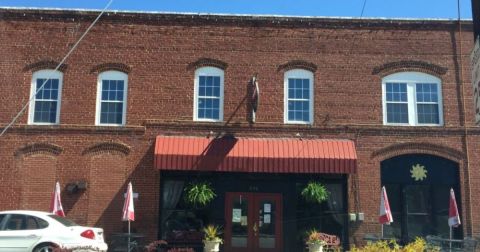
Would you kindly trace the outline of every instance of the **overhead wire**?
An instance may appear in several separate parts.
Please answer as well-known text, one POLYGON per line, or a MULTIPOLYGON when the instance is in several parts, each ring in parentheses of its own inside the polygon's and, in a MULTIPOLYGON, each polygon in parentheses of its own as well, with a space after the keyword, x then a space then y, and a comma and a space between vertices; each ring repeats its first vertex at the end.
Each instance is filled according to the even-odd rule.
POLYGON ((368 0, 364 0, 363 6, 361 11, 360 18, 364 17, 363 16, 367 1, 368 0))
MULTIPOLYGON (((113 2, 113 0, 110 0, 100 13, 92 23, 86 30, 60 62, 58 64, 53 71, 53 72, 58 71, 58 70, 73 52, 88 33, 106 11, 113 2)), ((42 84, 30 98, 22 108, 16 115, 8 125, 4 128, 0 134, 0 138, 1 137, 5 134, 7 130, 13 126, 20 116, 24 113, 25 109, 29 106, 39 92, 42 91, 47 82, 52 78, 52 73, 50 73, 48 77, 44 80, 42 84)))

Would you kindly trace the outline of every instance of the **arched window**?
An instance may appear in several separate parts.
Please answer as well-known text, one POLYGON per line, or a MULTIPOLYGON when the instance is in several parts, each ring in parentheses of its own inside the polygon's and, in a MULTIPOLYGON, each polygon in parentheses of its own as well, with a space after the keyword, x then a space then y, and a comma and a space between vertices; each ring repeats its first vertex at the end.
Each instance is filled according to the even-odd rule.
POLYGON ((441 80, 434 76, 418 72, 402 72, 389 75, 383 78, 382 82, 383 104, 383 120, 385 125, 408 125, 412 126, 419 125, 443 125, 442 99, 441 88, 441 80))
POLYGON ((194 91, 194 113, 193 117, 195 121, 223 121, 223 112, 224 90, 224 71, 221 69, 213 67, 202 67, 195 70, 194 91))
POLYGON ((28 124, 42 124, 47 125, 59 123, 60 110, 61 104, 61 96, 63 77, 63 73, 52 70, 41 70, 33 73, 31 85, 31 90, 30 97, 34 98, 30 101, 28 124))
POLYGON ((314 82, 313 73, 309 71, 301 69, 293 69, 285 72, 284 77, 284 122, 294 124, 313 124, 313 88, 314 82))
POLYGON ((121 126, 126 124, 127 91, 128 87, 128 75, 122 72, 116 71, 106 71, 99 74, 98 78, 96 114, 96 125, 117 126, 121 126))

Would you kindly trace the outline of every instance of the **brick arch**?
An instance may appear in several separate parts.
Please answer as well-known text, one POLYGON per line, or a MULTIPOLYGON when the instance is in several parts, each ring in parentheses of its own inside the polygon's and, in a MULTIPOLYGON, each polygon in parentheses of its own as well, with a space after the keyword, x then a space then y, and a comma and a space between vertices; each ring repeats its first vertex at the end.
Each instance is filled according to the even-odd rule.
MULTIPOLYGON (((60 62, 55 61, 51 60, 42 60, 26 65, 23 69, 24 72, 30 71, 33 72, 46 69, 52 69, 52 70, 56 68, 60 62)), ((65 72, 68 66, 67 65, 63 63, 58 69, 59 71, 64 72, 65 72)))
POLYGON ((126 156, 130 153, 131 148, 127 145, 123 143, 113 142, 104 142, 92 146, 86 149, 82 152, 82 155, 92 155, 99 154, 107 152, 116 152, 121 153, 126 156))
POLYGON ((207 58, 201 58, 196 61, 191 63, 187 66, 187 70, 195 70, 201 67, 215 67, 224 70, 228 67, 228 64, 225 62, 217 59, 207 58))
POLYGON ((395 144, 391 145, 376 151, 372 153, 371 158, 379 160, 385 160, 396 156, 408 154, 427 154, 439 156, 459 163, 463 161, 464 157, 463 153, 455 149, 448 147, 440 145, 428 143, 408 142, 410 143, 405 143, 395 144))
POLYGON ((94 66, 90 71, 90 73, 100 73, 106 71, 113 70, 122 72, 126 74, 129 74, 131 71, 131 67, 125 64, 121 63, 117 63, 109 62, 110 63, 105 63, 94 66))
POLYGON ((104 142, 92 146, 88 148, 82 153, 85 161, 89 176, 88 181, 90 190, 87 191, 88 195, 88 201, 87 205, 88 211, 87 224, 93 226, 103 226, 105 236, 108 236, 114 232, 121 232, 123 223, 118 221, 118 216, 121 216, 123 199, 124 185, 128 175, 128 154, 131 148, 122 143, 114 142, 104 142))
POLYGON ((378 75, 382 77, 392 74, 400 72, 420 72, 432 75, 439 77, 447 72, 448 68, 422 61, 405 60, 405 61, 390 62, 374 68, 372 72, 373 75, 378 75))
POLYGON ((23 209, 27 209, 44 211, 48 211, 51 194, 55 183, 58 179, 57 172, 60 166, 59 161, 59 156, 63 149, 56 145, 48 143, 35 143, 27 145, 16 150, 14 154, 15 158, 15 166, 12 174, 16 185, 15 194, 18 195, 18 204, 15 208, 23 209))
POLYGON ((317 68, 318 68, 316 64, 302 60, 293 60, 281 65, 277 68, 277 71, 286 71, 294 69, 302 69, 307 70, 312 72, 316 72, 317 68))
POLYGON ((63 148, 57 145, 52 144, 48 143, 35 143, 33 144, 27 145, 16 150, 14 154, 15 157, 26 156, 28 156, 41 153, 43 154, 47 154, 57 156, 63 151, 63 148))

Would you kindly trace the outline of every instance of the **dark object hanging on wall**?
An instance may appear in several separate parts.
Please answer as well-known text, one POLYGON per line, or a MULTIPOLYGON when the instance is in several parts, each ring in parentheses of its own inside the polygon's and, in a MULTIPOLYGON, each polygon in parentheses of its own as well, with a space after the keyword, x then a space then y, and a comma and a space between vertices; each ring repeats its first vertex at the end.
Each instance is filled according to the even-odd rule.
POLYGON ((87 182, 82 180, 80 181, 76 181, 68 183, 66 187, 67 192, 73 194, 78 193, 78 192, 86 190, 87 186, 87 182))

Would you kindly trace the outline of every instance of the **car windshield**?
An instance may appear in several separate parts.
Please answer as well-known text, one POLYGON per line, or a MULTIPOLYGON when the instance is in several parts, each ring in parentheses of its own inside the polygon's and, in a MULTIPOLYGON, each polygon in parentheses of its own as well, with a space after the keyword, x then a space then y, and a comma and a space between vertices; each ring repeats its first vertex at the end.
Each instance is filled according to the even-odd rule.
POLYGON ((77 226, 79 225, 74 222, 70 220, 60 216, 56 215, 50 215, 48 216, 54 219, 62 224, 67 227, 73 226, 77 226))

